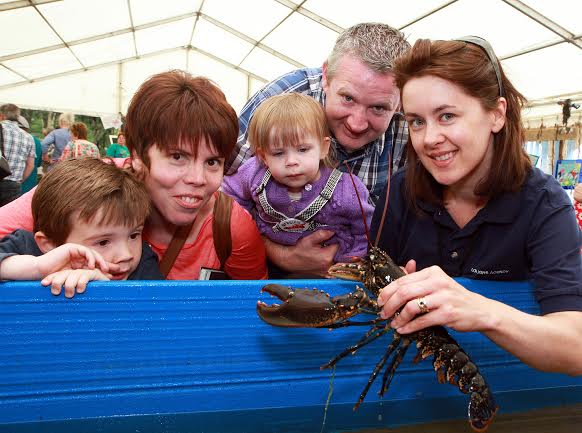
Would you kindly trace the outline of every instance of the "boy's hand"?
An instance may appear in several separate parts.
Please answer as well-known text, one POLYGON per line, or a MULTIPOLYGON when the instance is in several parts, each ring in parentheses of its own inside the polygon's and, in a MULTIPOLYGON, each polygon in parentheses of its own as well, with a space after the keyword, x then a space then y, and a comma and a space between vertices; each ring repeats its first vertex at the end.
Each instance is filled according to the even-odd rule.
POLYGON ((92 270, 98 268, 105 272, 109 272, 109 265, 99 253, 87 247, 77 244, 71 243, 67 243, 47 252, 44 255, 37 257, 37 269, 41 278, 58 271, 66 269, 79 269, 83 268, 92 270))
POLYGON ((106 281, 110 279, 98 269, 66 269, 51 274, 44 278, 40 283, 45 286, 51 285, 51 293, 56 296, 60 294, 64 284, 65 290, 65 297, 69 298, 73 298, 75 293, 84 293, 88 282, 97 280, 106 281))

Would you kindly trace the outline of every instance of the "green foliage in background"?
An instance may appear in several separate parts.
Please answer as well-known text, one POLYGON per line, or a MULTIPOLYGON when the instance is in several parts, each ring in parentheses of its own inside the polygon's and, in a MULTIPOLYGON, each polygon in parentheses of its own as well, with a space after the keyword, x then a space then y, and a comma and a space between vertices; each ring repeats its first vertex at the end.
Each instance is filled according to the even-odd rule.
MULTIPOLYGON (((114 128, 104 129, 100 118, 91 116, 81 115, 75 115, 75 122, 82 122, 87 126, 88 132, 88 140, 96 144, 98 147, 102 156, 105 155, 106 149, 110 146, 109 135, 116 135, 118 131, 114 128)), ((28 121, 30 125, 30 133, 42 140, 45 135, 44 131, 48 128, 54 128, 58 127, 58 118, 61 113, 51 111, 39 110, 21 109, 21 113, 28 121)))

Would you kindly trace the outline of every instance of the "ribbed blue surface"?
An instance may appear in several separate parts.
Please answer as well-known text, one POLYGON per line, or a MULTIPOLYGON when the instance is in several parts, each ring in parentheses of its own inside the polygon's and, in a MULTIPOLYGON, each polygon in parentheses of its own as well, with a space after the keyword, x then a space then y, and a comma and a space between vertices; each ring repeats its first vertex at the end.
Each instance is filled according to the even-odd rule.
MULTIPOLYGON (((53 296, 37 283, 0 283, 0 431, 135 431, 143 432, 230 431, 320 431, 332 372, 319 370, 319 366, 360 338, 367 328, 355 327, 335 330, 274 328, 263 323, 255 314, 256 299, 269 297, 259 292, 265 281, 234 281, 192 282, 160 282, 91 283, 86 293, 71 300, 53 296)), ((454 386, 438 384, 429 361, 416 365, 411 362, 415 349, 410 350, 383 401, 376 394, 379 383, 372 388, 363 406, 355 414, 351 409, 373 368, 391 339, 388 335, 338 363, 325 430, 381 427, 465 416, 467 400, 454 386)), ((502 412, 569 403, 582 402, 582 379, 538 372, 525 366, 478 334, 454 334, 459 342, 480 367, 494 391, 502 412)), ((528 283, 499 283, 465 280, 461 282, 471 289, 530 312, 537 312, 528 283)), ((296 287, 317 287, 335 294, 351 290, 353 284, 328 280, 290 281, 296 287)))

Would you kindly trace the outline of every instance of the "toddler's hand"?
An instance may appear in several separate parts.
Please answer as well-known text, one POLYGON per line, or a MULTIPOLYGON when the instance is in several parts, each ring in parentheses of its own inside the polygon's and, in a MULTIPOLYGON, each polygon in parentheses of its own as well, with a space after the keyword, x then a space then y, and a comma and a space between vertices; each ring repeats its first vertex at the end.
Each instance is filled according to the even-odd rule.
POLYGON ((72 298, 75 293, 83 293, 85 290, 88 282, 96 280, 107 281, 110 279, 98 269, 66 269, 50 274, 41 281, 42 286, 51 286, 51 293, 56 296, 60 294, 64 284, 65 290, 65 297, 72 298))
POLYGON ((93 269, 98 268, 105 272, 109 272, 109 265, 99 253, 89 248, 82 245, 71 243, 67 243, 47 252, 43 255, 37 258, 37 268, 40 275, 42 277, 61 270, 68 269, 82 269, 80 268, 93 269))

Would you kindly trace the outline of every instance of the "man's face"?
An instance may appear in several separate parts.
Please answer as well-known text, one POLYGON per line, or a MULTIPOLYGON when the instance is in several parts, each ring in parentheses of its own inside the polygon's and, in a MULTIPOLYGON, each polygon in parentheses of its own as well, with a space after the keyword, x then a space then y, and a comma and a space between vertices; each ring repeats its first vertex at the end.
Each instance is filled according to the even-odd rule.
POLYGON ((394 113, 398 109, 400 102, 400 93, 395 83, 394 76, 390 73, 382 74, 374 71, 355 57, 351 55, 344 55, 340 60, 335 75, 329 80, 327 76, 327 64, 323 69, 323 88, 326 94, 326 102, 325 111, 329 127, 338 142, 348 151, 354 151, 361 148, 370 142, 376 139, 386 131, 394 113))

